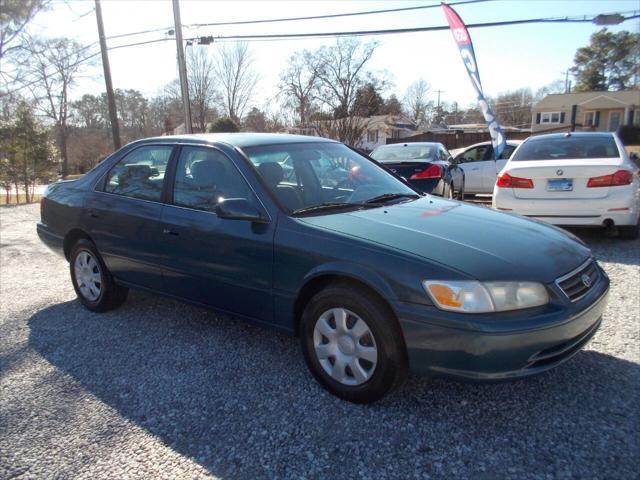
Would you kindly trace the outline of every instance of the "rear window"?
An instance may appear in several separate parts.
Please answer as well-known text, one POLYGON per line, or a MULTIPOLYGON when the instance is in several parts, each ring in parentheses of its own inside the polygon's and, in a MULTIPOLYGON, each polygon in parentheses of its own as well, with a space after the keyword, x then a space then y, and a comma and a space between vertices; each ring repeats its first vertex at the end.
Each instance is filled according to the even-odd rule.
POLYGON ((575 136, 566 136, 550 138, 548 137, 534 137, 527 140, 513 156, 512 161, 520 161, 572 159, 607 158, 615 158, 619 157, 619 152, 613 137, 608 135, 588 136, 577 135, 575 136))
POLYGON ((437 149, 433 146, 401 146, 403 147, 386 148, 378 149, 371 154, 371 157, 380 162, 398 162, 410 160, 427 159, 431 159, 434 155, 437 149))

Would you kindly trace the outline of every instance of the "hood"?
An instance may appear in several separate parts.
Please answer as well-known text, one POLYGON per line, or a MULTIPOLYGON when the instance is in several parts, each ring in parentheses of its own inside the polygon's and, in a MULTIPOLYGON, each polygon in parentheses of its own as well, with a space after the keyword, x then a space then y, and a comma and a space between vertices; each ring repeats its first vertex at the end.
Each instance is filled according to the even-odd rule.
POLYGON ((558 228, 511 214, 502 213, 491 209, 432 197, 424 197, 414 201, 359 211, 301 218, 300 222, 320 228, 359 238, 414 255, 455 269, 479 280, 521 280, 538 281, 547 283, 576 268, 590 256, 589 249, 558 228))

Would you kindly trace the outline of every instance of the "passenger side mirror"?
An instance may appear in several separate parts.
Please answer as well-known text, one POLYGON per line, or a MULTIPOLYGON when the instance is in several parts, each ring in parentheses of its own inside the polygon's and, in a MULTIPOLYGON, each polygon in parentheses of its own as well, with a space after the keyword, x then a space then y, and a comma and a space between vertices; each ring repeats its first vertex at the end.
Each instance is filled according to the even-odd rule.
POLYGON ((219 202, 215 208, 215 213, 221 218, 232 220, 243 220, 258 223, 269 223, 268 219, 264 218, 256 207, 245 198, 229 198, 219 202))

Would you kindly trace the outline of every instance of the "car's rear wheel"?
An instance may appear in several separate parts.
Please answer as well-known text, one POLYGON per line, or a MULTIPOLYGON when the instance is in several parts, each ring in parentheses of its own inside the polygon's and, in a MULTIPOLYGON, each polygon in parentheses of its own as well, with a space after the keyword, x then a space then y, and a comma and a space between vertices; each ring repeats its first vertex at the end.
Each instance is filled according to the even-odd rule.
POLYGON ((380 299, 363 288, 346 284, 335 284, 321 291, 310 300, 303 313, 301 329, 301 339, 304 356, 309 369, 322 386, 338 397, 357 403, 368 403, 376 401, 402 383, 406 376, 407 370, 406 350, 400 329, 392 312, 380 299))
POLYGON ((128 289, 115 284, 111 275, 101 258, 94 244, 88 240, 82 238, 72 248, 70 256, 70 270, 72 282, 78 298, 87 309, 97 312, 104 312, 118 307, 127 299, 128 289))
POLYGON ((636 225, 624 226, 620 226, 618 227, 620 238, 627 240, 634 240, 639 237, 640 229, 640 219, 636 225))

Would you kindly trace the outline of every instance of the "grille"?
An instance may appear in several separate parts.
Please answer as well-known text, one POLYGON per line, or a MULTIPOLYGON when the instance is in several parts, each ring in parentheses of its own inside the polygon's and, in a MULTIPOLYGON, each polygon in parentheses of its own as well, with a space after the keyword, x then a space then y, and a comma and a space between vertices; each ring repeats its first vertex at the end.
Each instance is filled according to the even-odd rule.
POLYGON ((577 269, 562 277, 556 280, 557 284, 571 301, 576 302, 587 294, 597 283, 600 277, 599 271, 594 260, 590 259, 577 269))

